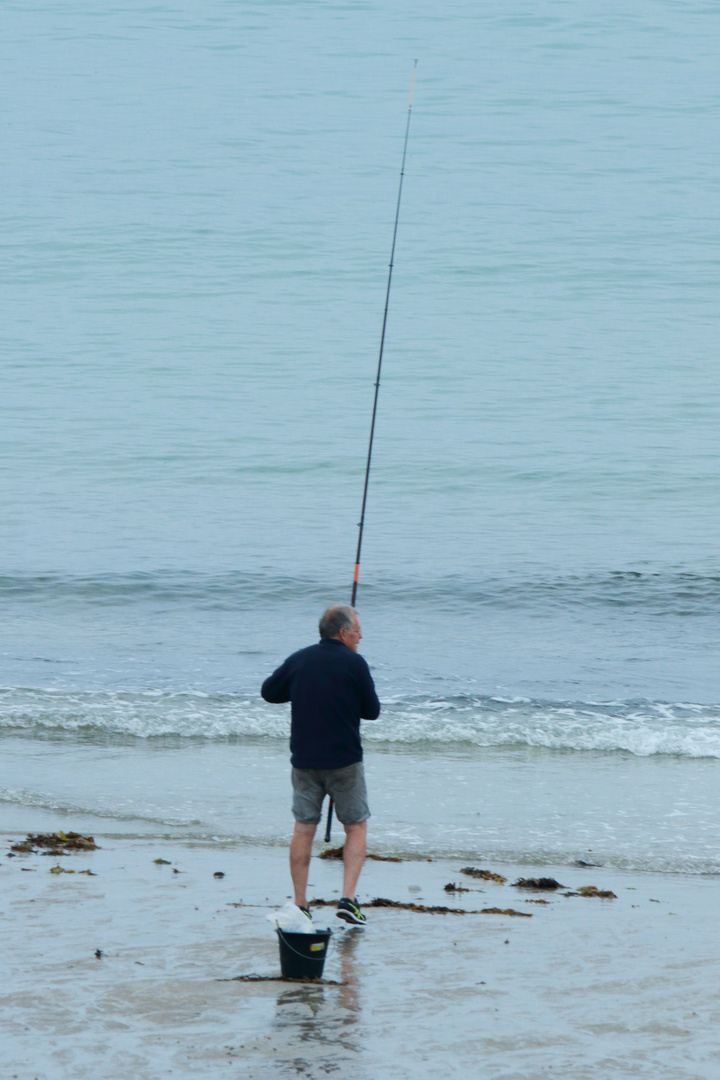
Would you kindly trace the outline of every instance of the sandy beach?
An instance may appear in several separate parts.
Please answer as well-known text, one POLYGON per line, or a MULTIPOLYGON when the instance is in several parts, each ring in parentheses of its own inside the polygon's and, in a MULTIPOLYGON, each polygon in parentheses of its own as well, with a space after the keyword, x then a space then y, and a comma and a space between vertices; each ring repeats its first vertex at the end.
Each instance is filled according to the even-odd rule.
MULTIPOLYGON (((361 883, 363 896, 478 911, 484 908, 515 909, 532 918, 500 914, 434 915, 394 909, 369 909, 365 930, 337 927, 322 984, 279 982, 278 944, 265 916, 288 896, 286 853, 282 848, 186 844, 159 838, 131 839, 95 834, 100 850, 63 856, 27 854, 2 859, 2 913, 8 945, 2 979, 2 1077, 28 1080, 241 1076, 251 1078, 341 1075, 354 1078, 464 1076, 496 1078, 591 1077, 715 1078, 720 1072, 716 888, 714 877, 642 874, 592 867, 479 865, 506 877, 505 885, 463 876, 459 860, 367 862, 361 883), (569 888, 552 893, 530 893, 511 886, 517 877, 553 877, 569 888), (616 893, 616 900, 561 895, 589 884, 616 893), (444 889, 450 881, 470 891, 451 894, 444 889)), ((311 871, 312 895, 328 900, 338 894, 339 864, 315 859, 311 871)), ((331 907, 315 909, 316 925, 334 924, 331 907)))

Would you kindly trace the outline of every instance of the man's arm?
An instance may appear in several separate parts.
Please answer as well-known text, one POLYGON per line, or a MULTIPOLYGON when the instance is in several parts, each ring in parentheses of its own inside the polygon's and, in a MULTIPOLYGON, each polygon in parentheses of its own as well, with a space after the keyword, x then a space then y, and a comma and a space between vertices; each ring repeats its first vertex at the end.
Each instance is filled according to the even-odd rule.
POLYGON ((264 681, 262 685, 261 692, 263 699, 270 703, 285 703, 290 701, 290 681, 289 660, 286 660, 283 664, 264 681))
POLYGON ((360 688, 361 694, 360 714, 362 719, 367 720, 376 720, 380 713, 380 704, 369 668, 364 658, 360 657, 362 661, 361 670, 360 688))

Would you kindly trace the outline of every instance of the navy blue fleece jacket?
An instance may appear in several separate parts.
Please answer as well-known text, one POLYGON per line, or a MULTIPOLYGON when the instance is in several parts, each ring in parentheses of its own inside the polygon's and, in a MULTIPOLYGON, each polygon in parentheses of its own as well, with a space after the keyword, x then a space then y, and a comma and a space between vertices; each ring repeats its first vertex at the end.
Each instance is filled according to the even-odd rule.
POLYGON ((292 718, 290 744, 292 765, 298 768, 334 769, 344 767, 362 760, 363 754, 360 736, 360 719, 375 720, 380 714, 380 705, 368 666, 364 658, 337 639, 322 639, 319 643, 292 654, 262 685, 262 698, 271 703, 292 702, 292 718))

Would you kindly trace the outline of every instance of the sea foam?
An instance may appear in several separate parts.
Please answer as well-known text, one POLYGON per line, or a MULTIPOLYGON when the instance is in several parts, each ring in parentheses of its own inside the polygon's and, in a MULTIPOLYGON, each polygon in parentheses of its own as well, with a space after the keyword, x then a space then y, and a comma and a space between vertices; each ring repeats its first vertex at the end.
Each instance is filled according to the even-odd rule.
MULTIPOLYGON (((720 758, 720 709, 713 705, 643 701, 629 702, 558 702, 465 695, 432 698, 423 695, 385 699, 380 721, 363 725, 363 736, 367 744, 400 744, 408 751, 428 744, 451 747, 527 746, 566 751, 626 752, 638 756, 661 755, 720 758)), ((0 690, 0 731, 31 730, 37 733, 82 733, 147 738, 166 736, 215 740, 231 737, 287 739, 290 730, 289 707, 270 706, 252 695, 149 690, 142 692, 107 691, 81 692, 8 688, 0 690)))

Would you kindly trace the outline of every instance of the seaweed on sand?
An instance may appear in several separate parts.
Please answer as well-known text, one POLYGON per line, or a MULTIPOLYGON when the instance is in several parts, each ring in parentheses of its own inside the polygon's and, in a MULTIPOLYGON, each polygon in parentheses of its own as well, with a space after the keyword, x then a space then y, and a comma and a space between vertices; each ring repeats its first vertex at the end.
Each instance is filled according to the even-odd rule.
MULTIPOLYGON (((328 849, 321 852, 317 857, 321 859, 331 859, 342 860, 344 853, 344 846, 328 849)), ((399 863, 403 860, 395 856, 384 856, 373 853, 366 853, 366 859, 385 862, 399 863)))
POLYGON ((512 883, 512 887, 537 890, 552 891, 566 887, 552 878, 527 878, 529 879, 519 878, 516 882, 512 883))
POLYGON ((64 833, 60 831, 52 834, 28 834, 26 839, 15 844, 11 844, 11 851, 18 853, 36 853, 38 849, 45 849, 41 853, 51 855, 65 855, 75 851, 81 851, 85 852, 99 849, 93 837, 85 837, 75 832, 64 833))
POLYGON ((339 847, 326 849, 318 854, 317 858, 324 859, 332 859, 343 860, 344 845, 339 847))
POLYGON ((511 916, 531 918, 532 914, 530 913, 517 911, 513 909, 487 908, 481 910, 479 914, 497 914, 511 916))
POLYGON ((613 899, 618 897, 611 890, 600 890, 595 886, 582 886, 576 891, 570 891, 563 894, 565 896, 570 896, 593 897, 603 899, 613 899))
MULTIPOLYGON (((489 908, 478 910, 455 909, 444 906, 433 906, 397 901, 385 898, 376 898, 362 905, 367 908, 390 908, 410 911, 414 913, 456 915, 498 914, 529 918, 533 916, 529 913, 516 911, 512 909, 489 908)), ((313 899, 310 903, 309 907, 322 906, 333 906, 337 905, 337 900, 313 899)))
POLYGON ((411 911, 417 913, 440 914, 469 914, 463 909, 454 909, 444 906, 433 906, 417 904, 412 902, 404 902, 383 898, 376 898, 363 906, 374 908, 392 908, 411 911))
POLYGON ((500 884, 506 883, 506 878, 499 874, 490 871, 472 867, 463 867, 460 872, 471 877, 487 881, 491 881, 500 884))

